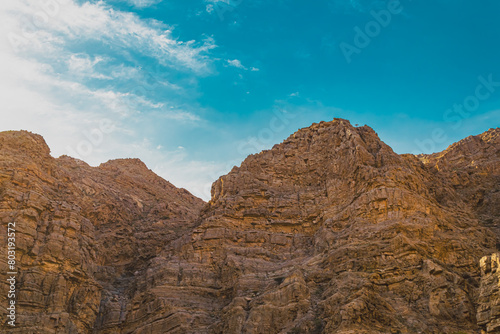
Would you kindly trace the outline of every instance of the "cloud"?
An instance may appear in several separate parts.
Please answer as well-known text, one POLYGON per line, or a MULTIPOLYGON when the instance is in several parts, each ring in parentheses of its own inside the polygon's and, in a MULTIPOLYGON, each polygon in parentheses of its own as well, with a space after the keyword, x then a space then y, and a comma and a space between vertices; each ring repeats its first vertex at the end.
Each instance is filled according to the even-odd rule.
POLYGON ((237 1, 241 2, 241 0, 232 0, 234 1, 228 0, 203 0, 207 3, 215 4, 220 3, 228 4, 228 5, 233 3, 231 2, 237 2, 237 1))
POLYGON ((194 195, 208 201, 211 196, 211 187, 213 182, 219 177, 228 173, 233 166, 228 166, 227 164, 210 161, 199 161, 190 159, 188 154, 183 149, 179 149, 176 153, 167 154, 170 159, 163 159, 157 163, 150 164, 152 170, 159 175, 164 177, 175 184, 176 186, 186 188, 194 195))
MULTIPOLYGON (((179 156, 175 149, 178 144, 161 141, 161 134, 155 137, 154 132, 173 131, 181 125, 196 127, 204 122, 199 113, 202 109, 191 96, 196 96, 197 78, 213 74, 211 50, 217 46, 211 37, 202 37, 198 40, 183 41, 174 37, 172 28, 161 22, 142 19, 134 13, 119 11, 102 2, 84 2, 73 0, 40 1, 36 0, 21 0, 4 3, 0 9, 0 26, 6 38, 0 39, 0 97, 2 103, 2 116, 0 131, 26 129, 43 135, 55 156, 66 154, 96 165, 113 158, 139 157, 175 185, 190 188, 197 184, 206 188, 218 167, 212 162, 195 160, 187 154, 179 156), (205 166, 206 174, 198 176, 195 172, 196 166, 205 166)), ((197 194, 207 199, 207 193, 200 190, 197 194)))
POLYGON ((210 14, 214 12, 218 14, 219 17, 222 21, 224 18, 224 13, 233 11, 233 10, 243 2, 243 0, 205 0, 203 1, 207 4, 205 8, 206 12, 210 14))
POLYGON ((157 4, 163 1, 164 0, 127 0, 130 4, 137 8, 144 8, 152 6, 157 4))
POLYGON ((33 0, 20 0, 6 6, 11 15, 16 15, 24 20, 20 22, 13 22, 14 26, 7 30, 9 39, 15 49, 32 48, 45 48, 45 44, 51 44, 56 48, 62 44, 77 43, 99 41, 113 47, 124 48, 155 58, 164 65, 193 71, 199 74, 210 72, 210 59, 207 53, 216 46, 212 38, 207 37, 201 42, 191 41, 179 41, 172 36, 172 29, 164 24, 154 20, 143 20, 133 13, 118 11, 101 2, 93 3, 84 2, 81 6, 71 0, 65 0, 64 5, 58 5, 48 13, 33 0))
POLYGON ((237 59, 231 60, 226 60, 226 61, 229 66, 235 67, 241 69, 247 70, 247 68, 246 67, 242 65, 241 61, 237 59))
POLYGON ((67 61, 68 70, 72 72, 75 75, 92 78, 99 79, 112 79, 112 77, 103 74, 96 71, 95 67, 98 63, 103 62, 104 58, 100 57, 96 57, 92 58, 85 54, 72 54, 67 61))
POLYGON ((240 60, 236 59, 230 60, 232 59, 227 59, 226 62, 226 66, 234 67, 240 69, 247 71, 248 70, 255 72, 260 71, 260 69, 255 67, 252 67, 248 68, 242 64, 240 60))

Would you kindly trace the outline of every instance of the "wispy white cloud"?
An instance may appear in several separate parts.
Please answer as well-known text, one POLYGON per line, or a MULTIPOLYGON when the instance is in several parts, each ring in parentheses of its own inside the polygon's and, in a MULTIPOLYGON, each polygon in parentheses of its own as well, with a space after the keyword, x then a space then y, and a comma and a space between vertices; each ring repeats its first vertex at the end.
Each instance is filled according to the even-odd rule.
POLYGON ((95 66, 96 65, 105 59, 101 57, 96 57, 92 58, 85 54, 72 54, 67 61, 68 70, 74 75, 98 79, 112 79, 112 77, 103 74, 96 71, 95 66))
MULTIPOLYGON (((157 125, 188 124, 204 123, 197 113, 199 106, 187 97, 194 88, 198 77, 212 73, 210 51, 216 46, 213 38, 205 37, 198 41, 182 41, 173 37, 173 30, 162 22, 141 19, 135 14, 116 10, 102 2, 93 3, 70 0, 46 2, 54 5, 48 8, 39 0, 21 0, 4 3, 0 9, 0 26, 6 38, 0 39, 0 96, 2 103, 2 116, 0 131, 24 129, 44 135, 55 156, 67 154, 96 165, 111 158, 140 157, 151 167, 158 166, 157 171, 176 185, 188 188, 195 184, 207 184, 212 181, 212 172, 201 176, 194 173, 184 173, 187 165, 216 169, 214 163, 192 159, 188 154, 174 160, 176 153, 167 150, 168 143, 156 143, 148 128, 136 124, 153 124, 157 125), (152 58, 160 67, 149 68, 139 58, 152 58), (168 77, 170 71, 179 80, 172 82, 168 77), (134 59, 134 53, 143 55, 134 59)), ((201 189, 197 194, 206 198, 201 189)))
POLYGON ((242 65, 241 61, 237 59, 231 60, 226 60, 226 61, 229 67, 230 66, 235 67, 240 69, 247 70, 247 68, 246 67, 242 65))
POLYGON ((207 13, 211 14, 215 13, 218 14, 219 18, 222 19, 224 18, 224 13, 229 12, 233 10, 242 3, 242 0, 205 0, 203 1, 207 4, 205 9, 207 13))
POLYGON ((138 68, 136 67, 128 66, 123 64, 119 64, 115 66, 114 66, 110 72, 111 77, 116 78, 127 80, 128 79, 135 79, 140 77, 140 72, 138 68))
POLYGON ((208 201, 211 196, 211 187, 213 182, 219 177, 229 172, 233 166, 223 163, 211 161, 200 161, 191 159, 189 153, 183 147, 179 147, 178 149, 172 152, 161 152, 170 159, 161 159, 161 161, 154 157, 159 154, 151 151, 151 167, 153 171, 160 175, 165 177, 170 180, 179 180, 175 185, 187 189, 196 196, 208 201))
POLYGON ((55 48, 64 44, 87 41, 99 41, 107 44, 129 49, 155 58, 164 65, 193 71, 197 73, 205 73, 210 72, 210 60, 208 52, 216 46, 213 39, 207 36, 202 42, 191 41, 180 41, 173 37, 171 28, 160 22, 153 20, 143 20, 133 13, 118 11, 101 2, 95 3, 84 3, 80 5, 71 0, 66 0, 64 5, 58 5, 48 15, 37 0, 19 0, 14 4, 10 3, 4 11, 12 16, 21 17, 23 21, 11 20, 14 26, 7 26, 8 36, 13 47, 17 49, 46 49, 48 44, 55 48), (42 20, 41 24, 35 25, 36 20, 42 20))
POLYGON ((235 2, 237 1, 225 0, 204 0, 205 3, 214 4, 222 3, 230 5, 231 4, 233 3, 231 2, 235 2))
POLYGON ((249 68, 243 65, 241 61, 237 59, 227 59, 226 62, 226 66, 234 67, 240 69, 247 71, 248 70, 255 72, 260 71, 260 69, 255 67, 251 67, 249 68))
POLYGON ((144 8, 152 6, 157 4, 163 1, 164 0, 127 0, 127 2, 137 8, 144 8))

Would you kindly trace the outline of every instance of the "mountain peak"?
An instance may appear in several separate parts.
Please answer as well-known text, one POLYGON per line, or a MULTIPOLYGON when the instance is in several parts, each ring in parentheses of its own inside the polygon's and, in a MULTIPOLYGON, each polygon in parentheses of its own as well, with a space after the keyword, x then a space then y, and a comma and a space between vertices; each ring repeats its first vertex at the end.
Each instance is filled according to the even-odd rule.
MULTIPOLYGON (((342 119, 335 119, 329 122, 315 123, 308 127, 301 128, 281 143, 273 146, 273 148, 247 157, 238 168, 234 168, 228 175, 222 177, 213 184, 211 203, 251 191, 259 184, 260 189, 270 192, 282 192, 281 187, 286 187, 290 196, 300 188, 313 189, 312 185, 321 185, 316 191, 325 193, 325 184, 341 176, 349 179, 358 168, 381 168, 386 166, 402 164, 402 158, 398 155, 388 146, 382 142, 374 130, 367 126, 357 127, 352 126, 349 121, 342 119)), ((322 194, 318 199, 322 198, 326 200, 322 194)))
POLYGON ((150 170, 145 163, 141 160, 137 158, 123 158, 121 159, 113 159, 99 165, 100 170, 101 169, 106 169, 115 168, 122 169, 124 168, 128 170, 132 169, 136 169, 144 171, 150 171, 150 170))
POLYGON ((0 132, 0 149, 3 150, 23 152, 24 154, 28 154, 32 156, 42 155, 50 155, 50 149, 45 140, 42 136, 25 130, 21 130, 19 131, 8 131, 0 132))
MULTIPOLYGON (((69 158, 28 160, 24 151, 13 146, 17 139, 28 151, 43 144, 38 136, 27 133, 1 134, 0 166, 9 172, 0 173, 0 212, 6 223, 16 216, 16 232, 23 236, 16 247, 20 254, 19 299, 19 331, 28 332, 116 333, 121 332, 244 333, 439 333, 476 332, 496 325, 500 312, 495 307, 499 274, 492 269, 498 264, 497 250, 500 232, 498 129, 464 139, 440 155, 427 156, 428 164, 421 163, 415 156, 395 154, 369 126, 356 127, 341 118, 301 129, 271 149, 248 157, 241 165, 212 184, 212 200, 207 204, 155 175, 139 159, 116 159, 94 168, 69 158), (27 321, 36 317, 40 322, 27 321)), ((7 294, 0 294, 0 301, 5 304, 7 294)))
POLYGON ((446 149, 444 151, 431 154, 424 154, 418 155, 421 161, 428 165, 434 165, 441 170, 450 166, 454 166, 468 164, 472 163, 477 164, 481 161, 486 161, 491 162, 498 159, 500 142, 500 128, 490 128, 490 129, 478 135, 469 136, 457 142, 452 144, 446 149))

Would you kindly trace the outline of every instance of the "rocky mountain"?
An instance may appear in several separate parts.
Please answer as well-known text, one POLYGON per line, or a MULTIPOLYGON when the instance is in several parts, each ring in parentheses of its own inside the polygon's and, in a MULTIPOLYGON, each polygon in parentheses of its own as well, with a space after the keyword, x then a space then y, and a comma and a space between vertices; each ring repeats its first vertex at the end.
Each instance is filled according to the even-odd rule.
MULTIPOLYGON (((5 132, 0 134, 0 218, 2 222, 1 246, 6 245, 6 227, 9 222, 16 222, 16 253, 19 269, 17 288, 17 325, 14 329, 3 322, 1 332, 24 333, 90 333, 102 323, 120 315, 121 309, 112 308, 116 304, 125 306, 130 293, 134 288, 135 276, 146 269, 148 261, 160 253, 166 243, 177 239, 194 228, 198 216, 204 202, 182 189, 178 189, 152 172, 139 160, 115 160, 93 168, 81 161, 64 156, 54 160, 42 137, 26 132, 5 132)), ((2 278, 1 293, 2 310, 5 316, 7 284, 2 278)), ((2 273, 8 272, 5 256, 0 259, 2 273)))
MULTIPOLYGON (((6 225, 16 221, 18 269, 17 326, 13 329, 4 321, 0 330, 15 333, 304 333, 450 333, 500 333, 499 253, 500 241, 500 129, 493 129, 451 145, 446 151, 430 155, 398 155, 367 126, 353 127, 347 120, 337 119, 301 129, 273 148, 251 156, 213 184, 211 201, 206 203, 155 175, 140 161, 131 159, 110 161, 95 168, 68 157, 52 158, 42 137, 26 132, 0 132, 0 218, 5 231, 0 235, 1 245, 6 245, 6 225)), ((0 288, 0 306, 5 320, 8 284, 4 279, 0 288)), ((6 257, 0 259, 2 273, 8 272, 6 257)))

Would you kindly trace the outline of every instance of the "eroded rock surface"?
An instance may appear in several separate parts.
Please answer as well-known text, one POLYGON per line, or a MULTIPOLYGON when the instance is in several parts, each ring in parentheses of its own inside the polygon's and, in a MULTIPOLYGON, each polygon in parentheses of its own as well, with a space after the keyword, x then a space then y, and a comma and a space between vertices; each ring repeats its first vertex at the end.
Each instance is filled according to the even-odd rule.
POLYGON ((41 329, 66 333, 440 333, 475 333, 494 324, 492 274, 481 274, 480 259, 498 251, 500 145, 498 128, 470 137, 435 155, 396 155, 369 126, 353 127, 348 121, 337 119, 299 130, 282 143, 249 158, 213 184, 211 201, 206 204, 156 176, 137 160, 112 161, 94 169, 72 158, 50 159, 47 148, 34 150, 14 143, 24 140, 42 141, 40 137, 24 133, 4 133, 0 134, 1 222, 17 219, 24 226, 21 249, 23 319, 36 318, 41 329))
MULTIPOLYGON (((157 255, 165 243, 178 237, 193 227, 204 202, 182 189, 178 189, 152 172, 140 161, 131 159, 111 161, 94 169, 83 162, 68 157, 52 158, 49 150, 42 137, 26 132, 0 132, 0 219, 2 223, 1 245, 6 245, 6 227, 8 222, 16 222, 16 242, 18 266, 17 327, 13 329, 4 324, 7 292, 7 283, 3 278, 0 287, 0 298, 3 312, 2 329, 14 333, 91 333, 103 323, 115 323, 121 312, 116 310, 115 304, 126 303, 134 287, 134 276, 145 269, 147 261, 157 255)), ((0 259, 2 273, 6 273, 6 255, 0 259)))
POLYGON ((500 333, 500 267, 500 253, 493 253, 492 255, 483 257, 480 262, 481 272, 481 281, 478 301, 477 320, 478 324, 484 328, 483 333, 500 333))

